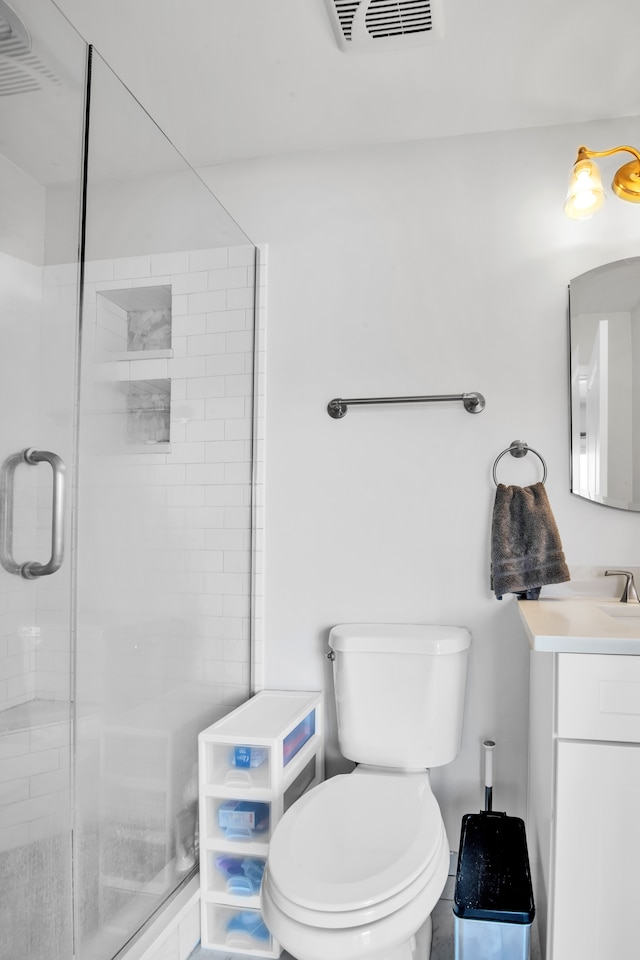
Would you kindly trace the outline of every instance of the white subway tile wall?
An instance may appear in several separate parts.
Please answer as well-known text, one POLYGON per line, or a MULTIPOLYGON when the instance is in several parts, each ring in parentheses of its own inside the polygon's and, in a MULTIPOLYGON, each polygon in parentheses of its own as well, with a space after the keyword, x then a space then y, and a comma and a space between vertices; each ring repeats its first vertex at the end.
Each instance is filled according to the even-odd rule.
MULTIPOLYGON (((254 287, 255 277, 255 247, 223 248, 101 262, 87 267, 84 307, 85 328, 98 330, 99 344, 105 341, 102 325, 112 321, 102 308, 108 297, 122 303, 127 288, 162 286, 171 290, 171 354, 163 357, 128 354, 128 359, 106 360, 97 349, 95 394, 84 398, 96 415, 96 435, 111 448, 91 451, 96 473, 82 479, 96 499, 94 510, 85 510, 84 522, 96 523, 96 542, 106 542, 105 517, 115 510, 122 516, 133 510, 132 522, 144 524, 145 538, 139 564, 129 565, 126 585, 118 580, 118 572, 105 570, 91 583, 116 590, 121 604, 124 590, 131 592, 133 605, 142 594, 155 594, 153 615, 176 623, 180 634, 173 646, 169 630, 158 646, 162 656, 184 679, 212 685, 212 696, 227 709, 246 697, 250 680, 250 606, 225 611, 225 598, 250 597, 251 546, 254 287), (118 403, 113 382, 165 380, 170 380, 170 434, 168 444, 139 445, 123 452, 121 416, 112 417, 112 434, 105 430, 105 421, 118 403), (109 487, 109 462, 120 479, 109 487), (123 486, 123 461, 128 475, 123 486), (244 294, 239 307, 236 294, 244 294)), ((84 688, 104 681, 104 673, 98 669, 99 656, 84 665, 91 675, 79 675, 84 688)), ((92 609, 92 598, 84 598, 83 607, 92 609)))

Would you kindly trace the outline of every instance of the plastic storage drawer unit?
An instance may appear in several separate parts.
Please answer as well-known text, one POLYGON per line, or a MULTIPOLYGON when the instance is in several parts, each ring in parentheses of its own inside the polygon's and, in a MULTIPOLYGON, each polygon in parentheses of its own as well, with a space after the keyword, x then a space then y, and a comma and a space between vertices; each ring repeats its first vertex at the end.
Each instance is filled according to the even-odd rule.
POLYGON ((204 949, 262 958, 278 958, 282 950, 263 922, 261 911, 261 882, 266 863, 271 833, 287 809, 309 788, 323 779, 323 739, 322 698, 319 692, 263 690, 199 734, 201 942, 204 949))
POLYGON ((468 814, 463 817, 453 907, 454 917, 455 960, 529 960, 530 932, 535 912, 524 823, 521 819, 501 813, 485 811, 478 814, 468 814))

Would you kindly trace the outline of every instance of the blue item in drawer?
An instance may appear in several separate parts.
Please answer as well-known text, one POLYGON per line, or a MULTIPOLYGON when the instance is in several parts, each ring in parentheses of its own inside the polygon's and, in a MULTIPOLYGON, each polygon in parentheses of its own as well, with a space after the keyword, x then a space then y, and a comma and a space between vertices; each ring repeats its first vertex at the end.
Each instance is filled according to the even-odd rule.
POLYGON ((256 939, 265 941, 270 939, 270 934, 262 919, 261 914, 256 911, 243 910, 233 915, 226 924, 226 931, 239 931, 244 932, 256 939))
POLYGON ((228 878, 237 875, 241 875, 244 873, 243 866, 243 858, 239 857, 225 856, 219 856, 215 858, 216 867, 228 878))
POLYGON ((283 739, 283 764, 286 766, 293 758, 302 747, 315 733, 315 708, 283 739))
POLYGON ((257 893, 260 888, 265 867, 265 862, 261 860, 249 858, 245 858, 243 861, 243 870, 244 874, 252 883, 257 893))
POLYGON ((218 821, 220 829, 226 831, 228 838, 249 839, 252 833, 262 833, 269 829, 269 804, 244 800, 230 800, 225 802, 218 808, 218 821))
POLYGON ((244 768, 257 768, 266 760, 268 753, 268 748, 264 747, 248 746, 236 746, 233 751, 233 763, 235 767, 244 768))
POLYGON ((259 893, 265 865, 264 861, 254 858, 226 856, 220 856, 215 859, 216 866, 227 879, 227 891, 232 894, 242 896, 250 896, 259 893))

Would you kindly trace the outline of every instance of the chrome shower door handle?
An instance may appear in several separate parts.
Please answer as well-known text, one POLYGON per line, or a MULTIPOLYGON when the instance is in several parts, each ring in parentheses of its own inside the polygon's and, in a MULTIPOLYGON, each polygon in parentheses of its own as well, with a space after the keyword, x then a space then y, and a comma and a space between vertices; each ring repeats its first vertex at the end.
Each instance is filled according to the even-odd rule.
POLYGON ((45 565, 32 560, 21 565, 20 574, 27 579, 34 579, 55 573, 60 567, 63 561, 64 545, 64 508, 65 486, 65 465, 61 457, 54 453, 30 448, 22 452, 25 462, 34 465, 41 462, 46 462, 50 464, 53 473, 52 494, 51 547, 51 555, 45 565))
POLYGON ((19 453, 12 455, 3 463, 0 478, 0 564, 8 572, 30 580, 55 573, 62 565, 64 549, 64 522, 65 466, 63 460, 55 453, 28 448, 19 453), (50 463, 53 473, 51 539, 51 555, 48 561, 43 564, 36 561, 17 563, 13 557, 13 493, 15 469, 21 463, 36 465, 42 462, 50 463))

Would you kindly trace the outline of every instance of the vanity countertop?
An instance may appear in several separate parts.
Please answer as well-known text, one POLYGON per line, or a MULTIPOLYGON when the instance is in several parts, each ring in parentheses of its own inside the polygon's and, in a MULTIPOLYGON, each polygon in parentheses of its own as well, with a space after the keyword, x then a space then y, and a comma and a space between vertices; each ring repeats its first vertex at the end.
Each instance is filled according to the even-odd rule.
POLYGON ((531 648, 536 651, 555 652, 640 655, 640 604, 622 603, 618 600, 603 597, 583 598, 553 596, 535 601, 517 601, 517 606, 527 634, 531 648))

